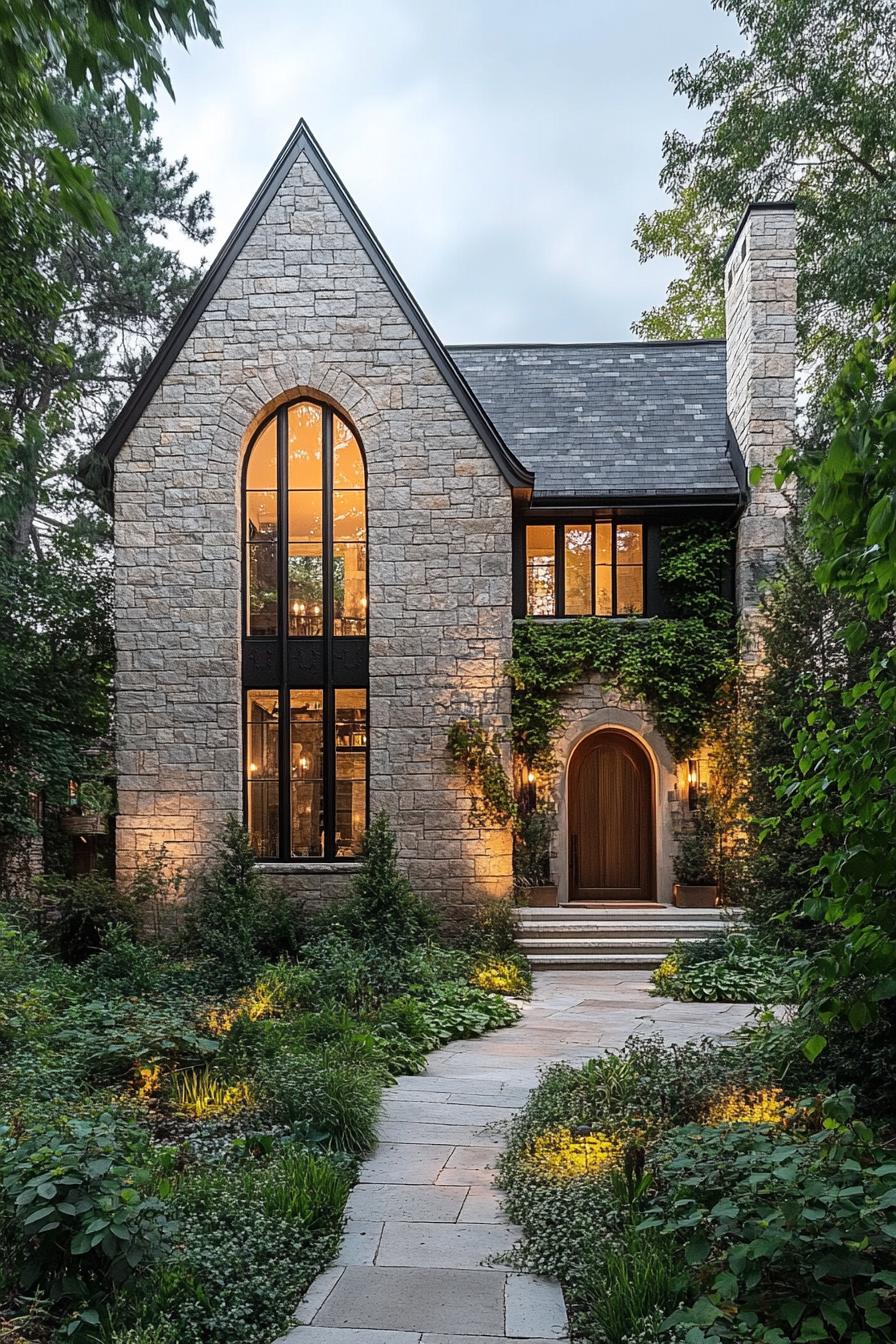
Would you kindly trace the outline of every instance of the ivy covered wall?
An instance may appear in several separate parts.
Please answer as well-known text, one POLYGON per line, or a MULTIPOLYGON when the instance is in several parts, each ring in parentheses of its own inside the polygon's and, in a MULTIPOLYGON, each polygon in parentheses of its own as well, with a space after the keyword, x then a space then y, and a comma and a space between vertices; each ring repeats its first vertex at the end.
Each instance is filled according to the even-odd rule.
MULTIPOLYGON (((565 758, 576 720, 594 719, 596 708, 605 706, 610 720, 626 723, 641 736, 658 737, 652 751, 667 779, 674 781, 674 764, 698 755, 723 689, 732 674, 737 650, 733 603, 724 595, 733 546, 733 528, 706 520, 663 528, 659 577, 669 615, 651 618, 540 620, 530 618, 515 623, 512 658, 506 668, 512 684, 512 732, 514 779, 509 780, 502 761, 501 743, 474 720, 458 720, 449 734, 449 751, 466 774, 474 821, 514 829, 517 873, 530 881, 547 880, 550 850, 559 851, 555 810, 562 793, 558 786, 566 760, 557 758, 558 743, 565 758)), ((677 822, 668 805, 662 823, 672 829, 677 822)))

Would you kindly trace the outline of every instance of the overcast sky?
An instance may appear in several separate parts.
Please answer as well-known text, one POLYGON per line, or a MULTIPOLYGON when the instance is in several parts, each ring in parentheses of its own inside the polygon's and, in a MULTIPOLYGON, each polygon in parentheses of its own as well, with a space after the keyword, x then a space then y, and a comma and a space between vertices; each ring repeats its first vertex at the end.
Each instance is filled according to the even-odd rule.
POLYGON ((661 298, 674 267, 660 261, 641 266, 630 244, 637 216, 663 202, 657 183, 664 130, 698 130, 701 121, 671 94, 670 70, 737 41, 736 27, 705 0, 218 0, 223 50, 201 44, 169 53, 177 101, 160 100, 160 128, 170 156, 186 154, 214 201, 219 247, 299 118, 303 115, 408 285, 444 342, 628 339, 632 321, 661 298))

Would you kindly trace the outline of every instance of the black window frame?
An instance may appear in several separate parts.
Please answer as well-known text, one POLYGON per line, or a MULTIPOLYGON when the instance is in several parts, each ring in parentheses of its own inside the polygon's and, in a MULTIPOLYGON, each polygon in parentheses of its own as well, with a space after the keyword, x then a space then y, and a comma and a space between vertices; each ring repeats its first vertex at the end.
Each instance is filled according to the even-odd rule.
POLYGON ((269 692, 278 694, 278 852, 256 854, 259 861, 297 865, 357 862, 358 854, 338 855, 336 840, 336 691, 344 690, 364 691, 366 699, 366 742, 363 749, 365 760, 365 826, 370 819, 369 562, 368 471, 363 442, 351 418, 331 404, 313 396, 298 396, 280 405, 255 428, 244 454, 240 480, 242 720, 242 806, 247 829, 249 816, 249 697, 252 692, 269 692), (322 634, 289 634, 288 420, 290 407, 308 403, 318 406, 322 414, 322 539, 323 575, 322 634), (333 415, 337 415, 351 431, 359 448, 364 476, 366 630, 362 636, 334 634, 333 415), (275 636, 249 634, 247 491, 246 480, 252 449, 272 420, 276 420, 277 482, 277 632, 275 636), (319 855, 292 855, 291 850, 292 793, 290 693, 294 691, 313 691, 322 694, 323 853, 319 855))
POLYGON ((522 525, 522 612, 528 619, 543 620, 596 618, 601 619, 644 619, 647 613, 648 595, 648 553, 650 529, 645 519, 609 516, 595 514, 582 517, 569 516, 545 518, 529 515, 524 518, 522 525), (554 609, 552 613, 535 615, 528 610, 528 527, 554 528, 554 609), (567 527, 591 528, 591 556, 590 571, 591 611, 566 614, 565 569, 565 537, 567 527), (618 611, 617 580, 617 535, 618 527, 641 527, 642 610, 636 613, 618 611), (612 609, 610 613, 597 613, 595 609, 597 586, 595 580, 596 556, 596 527, 602 524, 611 526, 611 559, 612 609))

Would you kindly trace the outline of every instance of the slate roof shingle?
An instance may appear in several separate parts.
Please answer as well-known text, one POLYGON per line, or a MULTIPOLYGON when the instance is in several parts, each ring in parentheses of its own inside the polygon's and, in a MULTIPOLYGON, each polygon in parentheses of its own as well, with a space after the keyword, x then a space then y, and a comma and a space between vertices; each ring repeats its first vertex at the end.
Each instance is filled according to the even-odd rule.
POLYGON ((528 345, 450 346, 449 352, 509 449, 535 474, 535 497, 573 496, 737 496, 738 488, 727 447, 726 406, 726 357, 724 340, 593 345, 528 345))

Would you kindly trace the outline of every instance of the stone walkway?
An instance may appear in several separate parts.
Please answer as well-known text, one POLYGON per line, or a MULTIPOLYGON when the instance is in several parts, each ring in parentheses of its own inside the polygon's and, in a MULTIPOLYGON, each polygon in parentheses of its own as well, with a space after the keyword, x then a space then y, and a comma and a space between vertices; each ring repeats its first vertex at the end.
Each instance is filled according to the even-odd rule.
POLYGON ((502 1138, 490 1125, 507 1119, 524 1104, 542 1066, 557 1060, 581 1061, 607 1049, 620 1047, 630 1035, 660 1031, 669 1043, 728 1033, 750 1017, 745 1006, 686 1004, 649 997, 647 972, 536 973, 535 991, 519 1024, 475 1040, 454 1042, 430 1056, 426 1074, 403 1078, 385 1094, 377 1149, 363 1167, 348 1204, 345 1234, 338 1259, 316 1279, 296 1313, 297 1325, 281 1344, 509 1344, 554 1344, 567 1338, 567 1318, 559 1284, 483 1262, 509 1249, 521 1233, 502 1216, 499 1194, 492 1188, 493 1168, 502 1138))

